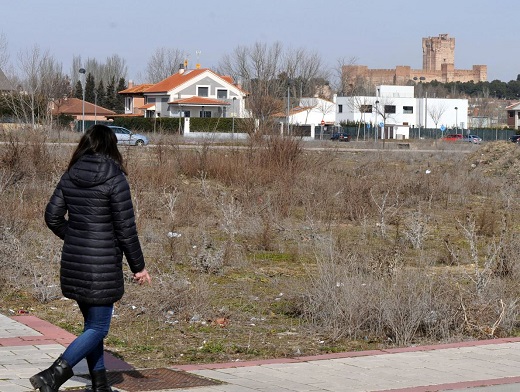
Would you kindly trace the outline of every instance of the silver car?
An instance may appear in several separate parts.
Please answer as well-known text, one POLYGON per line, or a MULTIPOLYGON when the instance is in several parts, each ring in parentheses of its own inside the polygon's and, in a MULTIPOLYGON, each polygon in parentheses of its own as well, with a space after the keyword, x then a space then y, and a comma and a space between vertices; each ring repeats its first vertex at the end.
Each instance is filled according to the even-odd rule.
POLYGON ((482 142, 482 138, 476 135, 471 135, 471 134, 464 137, 464 141, 470 142, 474 144, 479 144, 482 142))
POLYGON ((150 142, 146 136, 136 133, 133 132, 123 127, 115 126, 109 126, 114 132, 117 138, 119 144, 134 145, 138 146, 142 145, 146 145, 150 142))

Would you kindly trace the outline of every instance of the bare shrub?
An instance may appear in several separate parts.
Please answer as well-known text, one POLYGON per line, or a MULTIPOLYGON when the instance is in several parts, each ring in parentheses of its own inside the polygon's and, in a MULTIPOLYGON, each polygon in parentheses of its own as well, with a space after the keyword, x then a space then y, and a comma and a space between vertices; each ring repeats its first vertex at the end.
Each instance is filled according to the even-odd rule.
POLYGON ((465 290, 461 290, 460 295, 460 301, 464 319, 464 325, 466 332, 476 336, 485 338, 509 336, 518 326, 518 318, 520 314, 520 310, 517 290, 511 290, 510 283, 499 279, 492 279, 481 291, 481 295, 477 297, 465 290))
POLYGON ((418 332, 422 324, 431 318, 432 314, 431 305, 433 301, 432 292, 434 289, 435 282, 420 276, 414 271, 402 271, 393 278, 386 281, 382 288, 382 297, 380 303, 383 322, 388 328, 388 338, 398 345, 407 345, 414 341, 418 336, 418 332))
POLYGON ((404 232, 405 237, 411 244, 414 249, 422 249, 423 245, 431 231, 429 224, 430 216, 423 213, 419 210, 409 213, 408 217, 405 221, 405 225, 404 232))
POLYGON ((194 252, 190 256, 191 265, 197 270, 205 273, 214 274, 218 274, 223 272, 225 251, 224 247, 214 244, 211 240, 206 232, 202 230, 200 241, 196 241, 194 247, 194 252))
POLYGON ((129 290, 126 296, 120 301, 124 309, 119 312, 136 313, 146 313, 157 320, 171 324, 189 321, 195 317, 200 320, 204 320, 208 318, 211 310, 210 302, 211 294, 209 283, 206 278, 202 275, 193 280, 185 276, 170 273, 166 274, 155 270, 153 287, 149 287, 143 286, 141 290, 129 290))
MULTIPOLYGON (((161 136, 161 146, 143 148, 123 147, 145 259, 154 279, 152 285, 131 287, 117 308, 113 337, 140 340, 157 352, 157 361, 193 361, 193 347, 199 347, 201 336, 219 339, 230 336, 242 346, 256 348, 247 355, 260 356, 287 355, 296 345, 313 354, 324 348, 314 343, 317 335, 334 349, 365 345, 367 340, 379 345, 399 345, 512 335, 518 328, 518 290, 520 239, 516 232, 518 225, 518 166, 511 157, 508 169, 488 170, 483 163, 473 168, 469 163, 482 157, 442 152, 395 153, 384 150, 373 152, 304 149, 308 142, 275 136, 274 128, 264 127, 238 147, 239 139, 222 149, 209 139, 180 149, 178 137, 161 136), (233 329, 202 323, 220 312, 233 315, 233 329), (291 331, 290 339, 271 340, 278 330, 291 331), (181 328, 170 328, 177 323, 189 323, 181 328), (178 344, 156 344, 160 340, 178 344), (141 334, 136 337, 132 327, 141 334)), ((42 211, 71 154, 72 146, 53 146, 44 142, 55 137, 44 133, 35 147, 25 130, 0 147, 0 192, 2 199, 0 206, 0 288, 14 304, 21 297, 34 299, 35 307, 56 297, 60 240, 53 237, 43 223, 42 211)), ((141 353, 132 353, 132 344, 116 347, 137 362, 143 362, 141 353)), ((241 351, 203 359, 233 360, 244 359, 241 351)), ((70 312, 70 303, 56 301, 53 306, 70 312)), ((56 318, 46 305, 36 311, 56 318)))
POLYGON ((309 278, 304 291, 304 297, 302 313, 306 319, 327 333, 333 340, 346 337, 356 339, 369 331, 369 323, 373 316, 371 307, 366 305, 372 303, 375 294, 373 287, 376 281, 368 275, 364 274, 355 267, 359 261, 356 255, 340 255, 335 253, 334 249, 330 248, 329 253, 318 258, 316 270, 309 271, 309 278))

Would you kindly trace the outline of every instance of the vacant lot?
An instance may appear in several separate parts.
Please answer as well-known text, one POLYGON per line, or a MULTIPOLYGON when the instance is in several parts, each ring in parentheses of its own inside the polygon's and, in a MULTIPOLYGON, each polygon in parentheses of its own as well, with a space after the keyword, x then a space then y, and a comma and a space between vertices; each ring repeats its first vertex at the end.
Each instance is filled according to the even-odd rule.
MULTIPOLYGON (((338 151, 337 144, 327 141, 317 145, 284 138, 254 138, 240 145, 217 148, 207 140, 186 149, 176 138, 156 138, 161 144, 143 148, 124 148, 140 235, 153 284, 148 287, 134 286, 129 276, 125 298, 117 304, 107 348, 139 367, 151 367, 193 362, 228 361, 315 354, 328 352, 515 335, 518 329, 519 260, 519 151, 515 143, 492 142, 479 146, 465 146, 465 154, 439 142, 418 146, 429 151, 417 151, 413 142, 410 150, 338 151), (305 147, 324 147, 315 151, 305 147)), ((27 311, 78 334, 82 328, 79 311, 73 302, 61 298, 58 275, 61 242, 43 225, 43 209, 67 163, 74 145, 46 143, 58 139, 77 142, 77 135, 18 130, 14 133, 2 132, 0 150, 0 267, 1 313, 27 311)), ((350 149, 361 144, 348 143, 350 149)))

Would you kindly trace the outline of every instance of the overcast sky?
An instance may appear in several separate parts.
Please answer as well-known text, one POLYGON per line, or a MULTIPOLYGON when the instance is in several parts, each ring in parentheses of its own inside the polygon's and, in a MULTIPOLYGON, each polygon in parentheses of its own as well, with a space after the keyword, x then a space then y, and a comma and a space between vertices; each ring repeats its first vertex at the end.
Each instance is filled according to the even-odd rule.
POLYGON ((436 0, 426 1, 394 0, 316 0, 195 0, 82 0, 0 0, 0 30, 7 39, 11 63, 15 65, 19 51, 31 49, 36 44, 42 49, 47 49, 64 65, 64 72, 69 73, 73 55, 80 55, 83 59, 95 58, 102 63, 109 56, 117 54, 125 60, 128 67, 127 79, 142 83, 147 63, 156 48, 163 47, 178 49, 190 53, 190 65, 197 63, 197 52, 200 51, 199 61, 203 67, 215 68, 224 54, 231 53, 238 45, 249 46, 257 42, 271 44, 279 40, 285 48, 305 48, 319 53, 328 67, 335 67, 339 58, 356 58, 356 63, 374 68, 393 68, 398 65, 408 65, 415 69, 422 69, 422 38, 446 33, 455 38, 455 68, 460 69, 471 69, 472 65, 483 64, 488 65, 488 81, 498 79, 505 82, 515 79, 520 72, 520 58, 518 24, 520 0, 436 0))

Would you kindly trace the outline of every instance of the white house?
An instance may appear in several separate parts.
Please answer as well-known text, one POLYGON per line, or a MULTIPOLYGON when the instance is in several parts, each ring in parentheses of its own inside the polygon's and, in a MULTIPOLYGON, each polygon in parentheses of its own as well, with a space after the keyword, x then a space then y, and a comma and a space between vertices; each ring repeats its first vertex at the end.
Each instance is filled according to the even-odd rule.
POLYGON ((466 129, 468 122, 468 99, 447 99, 423 97, 419 98, 414 98, 414 86, 403 86, 384 85, 376 87, 377 96, 364 96, 336 97, 337 107, 336 119, 337 123, 350 121, 368 124, 380 128, 379 137, 390 138, 409 138, 409 128, 435 128, 447 131, 451 129, 455 130, 466 129))
POLYGON ((309 97, 300 99, 298 106, 290 108, 289 112, 278 112, 272 116, 279 121, 282 134, 291 132, 286 130, 287 121, 290 128, 300 126, 307 129, 304 139, 313 140, 317 131, 322 126, 330 126, 336 124, 336 104, 332 101, 317 97, 309 97))
POLYGON ((131 115, 136 113, 137 109, 147 117, 245 117, 246 113, 244 100, 247 94, 228 76, 219 75, 209 69, 194 69, 186 70, 181 67, 178 72, 156 84, 139 86, 119 92, 125 96, 125 114, 131 115))
POLYGON ((298 106, 291 109, 289 113, 289 125, 312 125, 316 126, 324 124, 333 125, 336 121, 336 104, 331 101, 316 97, 311 98, 301 98, 298 106))

